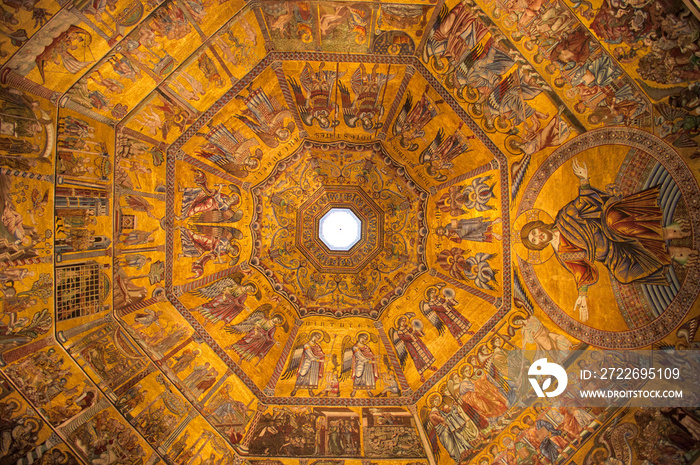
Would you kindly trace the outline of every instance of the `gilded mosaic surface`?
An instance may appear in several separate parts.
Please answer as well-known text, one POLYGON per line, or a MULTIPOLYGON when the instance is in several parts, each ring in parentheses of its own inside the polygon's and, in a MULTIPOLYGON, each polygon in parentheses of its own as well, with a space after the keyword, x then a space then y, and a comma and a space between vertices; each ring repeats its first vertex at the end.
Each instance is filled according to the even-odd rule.
POLYGON ((103 1, 1 0, 0 25, 0 464, 365 465, 529 464, 696 464, 700 456, 700 407, 659 409, 550 406, 519 386, 507 363, 520 350, 623 349, 699 349, 700 237, 700 23, 683 3, 671 1, 550 0, 544 1, 461 0, 365 1, 111 0, 103 1), (334 250, 319 236, 321 218, 338 207, 354 212, 362 237, 347 250, 334 250))

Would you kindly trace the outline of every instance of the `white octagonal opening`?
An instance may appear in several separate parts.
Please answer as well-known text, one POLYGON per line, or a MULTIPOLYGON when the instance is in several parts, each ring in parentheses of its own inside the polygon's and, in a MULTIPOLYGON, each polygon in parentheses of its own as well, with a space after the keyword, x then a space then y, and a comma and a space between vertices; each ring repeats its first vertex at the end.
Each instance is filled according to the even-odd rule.
POLYGON ((337 251, 349 251, 361 238, 361 221, 350 209, 342 208, 332 208, 320 219, 319 230, 319 237, 330 250, 337 251))

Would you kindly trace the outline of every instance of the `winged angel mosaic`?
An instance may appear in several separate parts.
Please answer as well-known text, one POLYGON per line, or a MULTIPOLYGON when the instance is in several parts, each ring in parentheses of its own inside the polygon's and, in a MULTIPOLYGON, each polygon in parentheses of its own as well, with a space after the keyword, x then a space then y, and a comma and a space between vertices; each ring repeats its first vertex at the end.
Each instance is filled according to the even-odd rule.
POLYGON ((191 292, 195 295, 210 299, 196 308, 195 310, 201 314, 208 320, 213 323, 224 322, 229 325, 242 311, 246 309, 245 303, 249 295, 254 296, 258 301, 262 297, 261 292, 255 283, 248 281, 243 281, 244 276, 243 273, 237 272, 230 276, 191 292))

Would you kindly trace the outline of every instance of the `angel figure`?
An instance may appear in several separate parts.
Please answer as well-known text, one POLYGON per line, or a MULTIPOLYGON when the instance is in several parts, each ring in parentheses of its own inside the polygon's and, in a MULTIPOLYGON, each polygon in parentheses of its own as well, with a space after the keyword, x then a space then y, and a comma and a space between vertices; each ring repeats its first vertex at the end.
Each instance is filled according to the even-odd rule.
POLYGON ((321 129, 333 128, 339 124, 339 119, 329 119, 338 113, 338 105, 331 100, 335 81, 340 77, 333 71, 323 71, 325 63, 319 64, 319 71, 315 73, 307 62, 300 76, 301 85, 294 79, 290 77, 289 81, 301 119, 308 126, 312 126, 315 120, 321 129))
POLYGON ((435 327, 441 336, 445 333, 445 326, 457 341, 460 346, 462 346, 461 336, 475 334, 470 330, 471 322, 458 311, 455 309, 458 302, 454 299, 455 293, 453 289, 445 287, 445 283, 440 283, 436 285, 428 287, 425 292, 426 300, 422 300, 419 305, 421 311, 435 327), (442 290, 442 296, 440 296, 440 290, 442 290))
POLYGON ((293 118, 292 112, 288 108, 282 107, 274 97, 268 97, 262 88, 258 88, 252 89, 252 86, 248 88, 249 92, 248 97, 235 96, 236 98, 243 99, 247 109, 243 110, 241 115, 236 115, 236 117, 248 126, 250 130, 254 132, 257 137, 270 148, 275 148, 281 143, 287 142, 291 137, 296 126, 292 120, 285 127, 284 120, 293 118))
POLYGON ((201 170, 193 169, 195 175, 194 182, 199 187, 193 188, 185 188, 183 191, 181 215, 178 219, 189 218, 196 222, 210 223, 229 222, 235 222, 241 219, 243 212, 239 209, 234 212, 234 206, 240 203, 240 189, 234 185, 229 186, 231 195, 221 194, 222 184, 217 185, 215 190, 210 189, 207 185, 207 179, 205 175, 201 170))
POLYGON ((227 324, 231 323, 234 318, 246 308, 244 304, 249 294, 252 295, 259 301, 261 297, 261 293, 255 283, 251 282, 243 282, 243 273, 235 272, 232 275, 201 288, 191 291, 195 295, 211 299, 195 309, 211 322, 216 323, 223 321, 227 324))
POLYGON ((324 369, 327 361, 327 357, 320 345, 321 340, 326 343, 330 342, 330 337, 325 331, 319 330, 314 330, 309 333, 304 333, 300 334, 293 349, 291 357, 286 370, 282 376, 282 379, 287 379, 296 374, 297 378, 291 396, 295 396, 299 389, 307 389, 310 397, 315 397, 314 389, 318 388, 320 383, 324 376, 324 369))
POLYGON ((439 111, 437 105, 443 102, 442 100, 434 101, 428 97, 428 85, 425 90, 419 102, 414 106, 411 93, 407 91, 407 98, 396 119, 392 128, 392 136, 391 140, 398 137, 401 147, 410 151, 414 151, 418 149, 418 144, 411 141, 425 136, 425 132, 423 129, 430 121, 438 115, 439 111))
POLYGON ((245 138, 242 134, 235 130, 231 131, 222 124, 215 126, 204 136, 207 142, 202 149, 195 152, 199 156, 205 158, 219 166, 222 169, 233 176, 239 178, 243 178, 260 167, 260 161, 263 156, 262 149, 256 148, 253 152, 252 148, 259 146, 259 142, 253 138, 245 138))
POLYGON ((378 64, 374 65, 369 75, 366 71, 363 63, 352 75, 351 87, 356 97, 352 102, 349 90, 342 83, 338 83, 343 109, 344 122, 350 127, 355 128, 360 124, 365 131, 371 132, 381 128, 383 124, 380 120, 384 114, 384 108, 380 101, 380 93, 388 81, 396 76, 377 73, 378 64))
POLYGON ((457 157, 467 152, 471 149, 471 145, 468 140, 476 136, 465 136, 459 132, 463 124, 461 121, 458 127, 451 136, 445 137, 444 129, 439 130, 431 144, 422 152, 419 158, 419 162, 424 165, 428 174, 438 181, 443 181, 447 179, 447 175, 441 172, 443 170, 450 170, 453 166, 453 160, 457 157))
POLYGON ((235 239, 243 238, 241 231, 231 226, 225 226, 190 224, 188 228, 180 226, 176 227, 181 231, 182 253, 178 257, 197 257, 190 266, 193 274, 192 279, 200 278, 204 272, 206 263, 212 260, 216 263, 224 263, 228 260, 228 266, 233 266, 239 261, 240 248, 235 239))
POLYGON ((376 335, 371 335, 364 331, 362 331, 357 334, 354 345, 351 336, 347 336, 343 339, 341 352, 343 359, 342 369, 340 381, 345 381, 352 373, 353 385, 353 389, 350 396, 354 397, 358 389, 364 389, 370 397, 374 397, 371 391, 376 388, 376 382, 379 377, 379 373, 377 357, 366 343, 370 342, 375 343, 379 341, 376 335))
POLYGON ((471 422, 467 422, 459 413, 453 400, 436 393, 428 398, 427 405, 421 408, 420 417, 436 459, 439 458, 438 440, 447 451, 450 456, 456 463, 460 463, 463 456, 471 450, 470 439, 474 439, 478 433, 471 422))
POLYGON ((239 366, 243 360, 249 362, 257 356, 258 359, 254 366, 257 366, 274 345, 279 345, 274 336, 278 327, 282 327, 285 333, 289 331, 289 326, 283 314, 279 313, 275 313, 270 316, 270 309, 273 307, 269 304, 263 304, 244 320, 237 324, 224 327, 224 330, 229 333, 244 334, 244 336, 236 342, 224 348, 232 350, 239 355, 239 366))
POLYGON ((402 369, 405 365, 408 355, 410 355, 419 374, 421 382, 425 382, 424 373, 427 370, 436 371, 435 362, 435 358, 421 338, 425 335, 423 331, 423 325, 421 321, 417 319, 413 319, 416 315, 412 312, 408 312, 399 316, 395 321, 394 327, 390 328, 389 333, 392 342, 399 358, 402 369))

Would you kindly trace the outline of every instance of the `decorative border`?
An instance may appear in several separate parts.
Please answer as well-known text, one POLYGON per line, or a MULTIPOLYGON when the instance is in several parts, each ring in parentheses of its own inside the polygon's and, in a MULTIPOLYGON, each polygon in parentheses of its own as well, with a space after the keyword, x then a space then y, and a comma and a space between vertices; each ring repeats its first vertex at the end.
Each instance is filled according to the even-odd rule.
MULTIPOLYGON (((322 187, 309 197, 299 209, 296 216, 297 220, 296 231, 297 231, 296 244, 297 249, 320 271, 326 273, 341 273, 350 274, 359 271, 381 251, 380 245, 383 241, 383 217, 381 208, 358 186, 327 185, 322 187), (371 251, 355 265, 349 268, 326 266, 319 262, 314 255, 313 251, 308 248, 302 239, 307 223, 303 220, 309 216, 307 208, 314 204, 319 203, 326 192, 348 192, 350 191, 357 193, 358 201, 362 201, 371 209, 376 220, 374 228, 370 226, 369 218, 360 212, 354 204, 343 201, 335 201, 327 200, 313 216, 310 220, 313 224, 313 242, 317 250, 321 250, 326 254, 338 257, 351 257, 359 253, 366 243, 370 233, 376 234, 378 238, 377 243, 371 251), (319 236, 319 222, 322 217, 334 208, 350 209, 360 222, 362 233, 359 241, 346 251, 331 251, 319 236)), ((261 195, 254 195, 254 202, 261 201, 261 195)))
MULTIPOLYGON (((521 204, 518 208, 517 215, 533 208, 538 195, 547 181, 555 171, 574 156, 588 149, 608 145, 620 145, 641 150, 648 154, 665 168, 677 184, 687 207, 693 230, 693 249, 697 249, 700 242, 700 190, 692 174, 679 155, 667 144, 658 138, 641 130, 630 128, 603 128, 585 133, 571 140, 553 152, 534 174, 524 192, 521 204)), ((570 316, 554 302, 544 290, 532 265, 518 257, 518 262, 522 272, 524 281, 537 303, 557 325, 569 334, 591 345, 608 349, 632 349, 642 347, 658 341, 668 335, 683 319, 690 309, 700 290, 697 284, 700 280, 700 263, 689 268, 685 282, 676 297, 663 314, 652 322, 637 329, 617 332, 600 330, 584 325, 570 316)))

